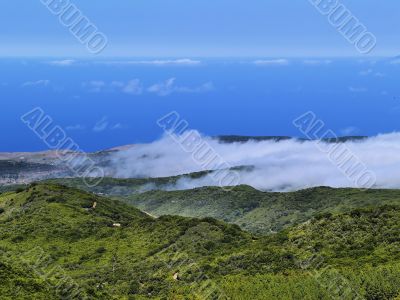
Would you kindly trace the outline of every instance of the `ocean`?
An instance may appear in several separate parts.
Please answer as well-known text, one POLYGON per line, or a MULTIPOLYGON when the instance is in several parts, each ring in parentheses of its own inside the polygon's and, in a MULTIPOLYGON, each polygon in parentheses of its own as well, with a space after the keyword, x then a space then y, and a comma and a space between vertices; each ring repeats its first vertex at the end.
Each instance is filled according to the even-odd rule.
POLYGON ((40 107, 58 125, 85 151, 95 151, 127 144, 151 142, 162 137, 163 131, 157 124, 157 120, 172 111, 176 111, 182 119, 187 121, 190 129, 195 129, 207 136, 222 135, 303 136, 292 123, 300 114, 311 111, 338 135, 363 135, 368 136, 400 130, 400 87, 397 81, 400 68, 398 61, 382 58, 287 58, 283 59, 247 58, 192 58, 188 59, 168 58, 91 58, 4 58, 0 59, 0 98, 2 102, 0 113, 1 143, 0 152, 46 150, 46 146, 20 119, 22 115, 36 107, 40 107))

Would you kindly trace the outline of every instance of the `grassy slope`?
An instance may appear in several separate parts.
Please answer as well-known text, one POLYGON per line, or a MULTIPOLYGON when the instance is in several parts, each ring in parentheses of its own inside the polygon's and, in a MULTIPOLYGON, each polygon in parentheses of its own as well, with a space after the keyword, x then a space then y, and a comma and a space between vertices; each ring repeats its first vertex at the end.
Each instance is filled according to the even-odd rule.
MULTIPOLYGON (((237 294, 242 295, 235 299, 263 299, 257 291, 266 290, 267 299, 357 299, 400 299, 400 221, 399 206, 385 206, 367 209, 357 209, 344 214, 329 216, 321 216, 303 224, 287 230, 280 234, 281 240, 287 238, 282 243, 289 253, 294 254, 308 272, 284 272, 273 275, 269 274, 259 274, 249 277, 242 275, 231 274, 223 279, 223 287, 230 291, 231 295, 237 294)), ((277 240, 272 236, 272 241, 277 240)))
MULTIPOLYGON (((61 265, 64 270, 78 282, 88 296, 108 298, 110 294, 118 298, 132 294, 152 295, 160 293, 170 294, 166 281, 171 281, 172 275, 153 278, 154 261, 152 257, 163 249, 174 243, 186 240, 191 241, 184 243, 185 250, 190 252, 192 256, 201 258, 205 249, 201 247, 202 243, 215 248, 217 253, 231 252, 234 247, 239 249, 249 241, 250 236, 233 225, 226 225, 213 220, 194 220, 177 217, 164 217, 156 220, 134 208, 122 203, 82 192, 77 190, 55 185, 37 185, 19 193, 8 193, 0 195, 0 205, 2 213, 0 217, 0 246, 3 253, 12 253, 11 258, 1 259, 9 265, 21 265, 19 254, 35 247, 39 246, 53 258, 53 265, 61 265), (194 236, 197 230, 202 230, 204 237, 194 236), (94 202, 98 202, 95 209, 90 209, 94 202), (120 228, 111 226, 115 223, 121 224, 120 228), (223 242, 229 238, 232 242, 223 242)), ((9 290, 2 286, 1 295, 9 290)), ((161 264, 158 269, 166 268, 161 264)))
POLYGON ((351 211, 347 213, 321 216, 302 224, 265 237, 256 237, 242 231, 236 225, 228 225, 212 219, 191 219, 167 216, 154 219, 134 208, 120 202, 58 185, 40 184, 18 193, 0 194, 0 278, 6 278, 0 285, 1 299, 22 299, 26 298, 45 299, 58 299, 59 295, 47 283, 57 284, 57 279, 50 275, 46 280, 24 264, 33 258, 25 253, 39 245, 51 259, 47 267, 59 266, 82 288, 82 295, 95 299, 200 299, 199 285, 194 283, 201 274, 206 274, 230 299, 328 299, 330 294, 335 299, 353 299, 356 292, 366 299, 392 299, 400 293, 400 274, 399 239, 400 209, 396 206, 377 207, 351 211), (336 295, 325 286, 338 278, 346 278, 352 288, 349 292, 336 295), (317 282, 312 272, 327 266, 334 266, 339 273, 324 271, 317 282), (322 259, 320 264, 304 264, 315 254, 322 259), (177 271, 180 275, 180 280, 176 281, 171 276, 177 271), (177 259, 178 252, 180 264, 171 263, 177 259), (112 223, 119 223, 122 227, 113 227, 112 223), (20 296, 12 295, 17 289, 20 296), (91 210, 94 201, 98 206, 91 210))
POLYGON ((208 187, 191 190, 166 192, 162 191, 153 191, 125 197, 125 200, 142 210, 157 216, 168 214, 190 217, 213 217, 227 222, 236 224, 246 230, 256 233, 267 233, 271 231, 279 231, 283 228, 306 221, 313 216, 323 213, 334 213, 345 212, 354 208, 374 206, 388 204, 400 204, 400 190, 369 190, 347 189, 335 189, 324 187, 314 188, 288 193, 261 192, 248 186, 238 186, 229 192, 217 187, 208 187))
MULTIPOLYGON (((312 188, 294 192, 283 193, 263 192, 248 186, 236 186, 231 192, 218 187, 207 187, 190 190, 170 191, 157 190, 137 193, 149 184, 155 187, 174 183, 181 177, 174 177, 147 179, 125 179, 105 178, 98 186, 90 188, 86 186, 81 178, 51 180, 50 182, 59 183, 96 193, 100 193, 120 199, 155 216, 170 215, 178 215, 188 217, 212 217, 227 222, 239 225, 242 229, 256 233, 264 234, 278 231, 289 226, 306 221, 312 217, 322 213, 334 213, 345 212, 354 208, 374 206, 388 204, 400 204, 400 190, 371 190, 349 189, 336 189, 325 187, 312 188)), ((186 176, 203 176, 203 173, 194 173, 186 176)))

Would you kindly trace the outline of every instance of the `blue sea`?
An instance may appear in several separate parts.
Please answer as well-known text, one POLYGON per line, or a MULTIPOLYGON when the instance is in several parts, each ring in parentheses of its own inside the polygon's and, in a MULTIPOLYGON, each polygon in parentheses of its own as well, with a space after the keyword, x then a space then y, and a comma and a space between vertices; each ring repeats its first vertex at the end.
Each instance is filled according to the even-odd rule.
POLYGON ((1 142, 0 151, 38 151, 47 149, 45 145, 20 119, 22 115, 36 107, 40 107, 85 151, 94 151, 126 144, 151 142, 161 137, 163 132, 155 121, 174 110, 189 123, 189 127, 207 135, 271 135, 302 136, 291 122, 306 111, 313 111, 331 129, 338 135, 373 135, 400 130, 400 87, 398 83, 400 67, 399 62, 384 58, 307 58, 266 59, 262 58, 192 58, 188 59, 168 58, 111 58, 93 59, 71 58, 1 58, 0 63, 0 98, 2 102, 0 113, 1 142))

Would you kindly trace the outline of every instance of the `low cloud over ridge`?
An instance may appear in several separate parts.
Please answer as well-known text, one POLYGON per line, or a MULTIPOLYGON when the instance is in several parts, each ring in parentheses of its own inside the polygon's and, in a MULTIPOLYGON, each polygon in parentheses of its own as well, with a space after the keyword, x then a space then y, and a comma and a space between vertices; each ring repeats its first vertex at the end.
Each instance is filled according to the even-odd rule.
MULTIPOLYGON (((231 166, 253 166, 240 171, 240 183, 249 185, 261 190, 282 191, 289 191, 318 186, 345 187, 355 187, 353 182, 346 177, 329 157, 317 147, 317 141, 302 141, 294 139, 281 141, 251 141, 244 143, 222 143, 210 137, 202 136, 204 140, 231 166)), ((202 171, 201 167, 193 159, 191 153, 187 153, 169 137, 165 136, 161 139, 149 144, 136 145, 132 148, 115 154, 110 172, 117 177, 164 177, 202 171)), ((344 144, 376 175, 376 188, 400 188, 400 132, 380 135, 359 141, 348 141, 344 144)), ((219 185, 209 176, 197 179, 181 178, 172 189, 185 189, 206 186, 219 185)))

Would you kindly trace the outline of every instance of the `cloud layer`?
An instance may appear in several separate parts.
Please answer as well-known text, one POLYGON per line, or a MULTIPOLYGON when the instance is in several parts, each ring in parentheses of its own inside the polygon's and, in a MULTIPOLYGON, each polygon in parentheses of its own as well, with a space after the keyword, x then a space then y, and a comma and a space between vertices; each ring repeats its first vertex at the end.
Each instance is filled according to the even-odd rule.
MULTIPOLYGON (((209 137, 202 137, 230 166, 254 166, 240 171, 240 183, 250 185, 260 190, 287 191, 319 186, 344 187, 355 187, 354 182, 341 172, 335 163, 331 161, 326 153, 320 151, 317 145, 317 141, 310 141, 304 142, 293 139, 279 142, 269 141, 226 144, 209 137)), ((137 145, 130 149, 115 154, 111 168, 107 171, 115 177, 163 177, 201 171, 202 167, 192 157, 192 153, 186 153, 174 140, 166 136, 161 139, 149 144, 137 145)), ((400 188, 400 133, 393 133, 376 136, 362 141, 350 141, 343 144, 350 149, 376 176, 376 188, 400 188)), ((218 185, 210 175, 197 179, 182 178, 173 189, 185 189, 197 187, 218 185)))

